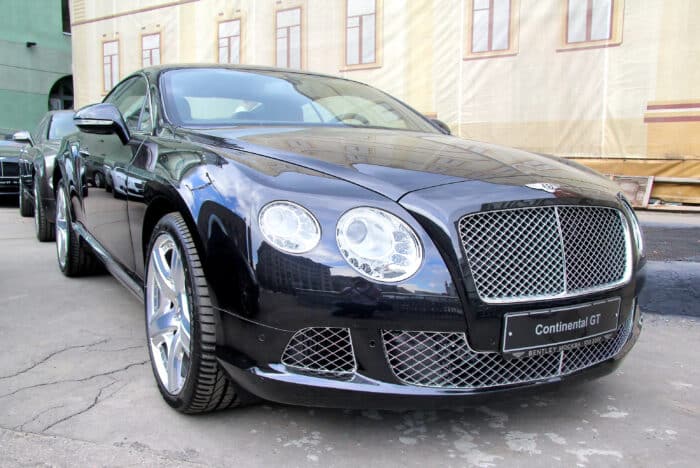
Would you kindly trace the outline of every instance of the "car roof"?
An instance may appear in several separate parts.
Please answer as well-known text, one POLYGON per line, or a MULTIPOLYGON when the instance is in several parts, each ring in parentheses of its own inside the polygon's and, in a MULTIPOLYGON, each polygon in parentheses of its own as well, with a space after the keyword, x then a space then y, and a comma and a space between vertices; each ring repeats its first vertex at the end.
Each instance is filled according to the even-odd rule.
POLYGON ((319 77, 342 79, 348 81, 355 81, 349 79, 337 76, 307 71, 303 70, 264 66, 223 64, 213 63, 184 63, 180 64, 171 64, 155 66, 144 68, 133 73, 132 75, 142 73, 157 75, 165 71, 183 69, 227 69, 252 73, 260 72, 265 73, 279 73, 305 75, 319 77))

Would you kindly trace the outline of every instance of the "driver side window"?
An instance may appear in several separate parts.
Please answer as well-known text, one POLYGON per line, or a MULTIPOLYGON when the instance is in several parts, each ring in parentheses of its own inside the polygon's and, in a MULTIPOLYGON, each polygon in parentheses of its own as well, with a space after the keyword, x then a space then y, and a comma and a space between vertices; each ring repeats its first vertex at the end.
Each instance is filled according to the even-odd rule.
POLYGON ((144 78, 140 77, 135 77, 126 82, 111 94, 108 97, 105 102, 115 105, 119 110, 127 126, 131 132, 142 132, 151 130, 150 113, 147 96, 147 84, 144 78))

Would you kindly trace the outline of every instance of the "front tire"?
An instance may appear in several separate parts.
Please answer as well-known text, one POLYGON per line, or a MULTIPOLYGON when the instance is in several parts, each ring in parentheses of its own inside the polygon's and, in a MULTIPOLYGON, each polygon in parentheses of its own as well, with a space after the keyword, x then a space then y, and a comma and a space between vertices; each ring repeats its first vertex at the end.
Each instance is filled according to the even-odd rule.
POLYGON ((240 391, 220 367, 216 359, 216 317, 210 298, 210 293, 195 244, 184 220, 179 213, 170 213, 159 220, 153 231, 147 252, 145 303, 146 328, 148 345, 153 372, 161 394, 169 405, 182 413, 199 413, 241 406, 240 391))
POLYGON ((93 185, 97 188, 103 188, 104 186, 104 182, 103 177, 100 172, 95 172, 93 175, 93 185))
POLYGON ((25 188, 23 183, 20 180, 19 189, 20 187, 19 200, 19 212, 22 217, 31 217, 33 214, 32 205, 28 199, 26 188, 25 188))
POLYGON ((56 215, 55 230, 58 265, 63 274, 69 277, 81 276, 93 273, 97 270, 98 263, 89 248, 80 238, 77 233, 73 230, 71 213, 68 193, 63 180, 59 180, 56 196, 56 215))
POLYGON ((40 180, 36 179, 34 182, 34 212, 35 230, 38 241, 45 242, 53 241, 55 237, 55 229, 53 223, 49 222, 47 215, 41 200, 40 180))

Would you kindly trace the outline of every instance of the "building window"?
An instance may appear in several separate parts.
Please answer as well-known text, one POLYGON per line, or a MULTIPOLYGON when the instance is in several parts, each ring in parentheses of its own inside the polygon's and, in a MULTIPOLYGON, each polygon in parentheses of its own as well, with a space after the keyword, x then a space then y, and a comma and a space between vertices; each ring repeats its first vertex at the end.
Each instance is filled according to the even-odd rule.
POLYGON ((612 39, 612 24, 613 0, 568 0, 567 23, 567 43, 574 43, 595 41, 612 39))
POLYGON ((466 0, 466 24, 470 30, 465 34, 466 40, 466 60, 500 56, 506 56, 515 55, 518 51, 519 4, 521 0, 466 0))
POLYGON ((563 22, 562 45, 559 51, 564 51, 574 49, 582 49, 594 47, 607 47, 620 45, 622 41, 622 27, 624 12, 624 0, 562 0, 563 16, 563 22))
POLYGON ((70 9, 69 8, 69 0, 61 0, 62 27, 63 33, 70 34, 71 32, 70 9))
POLYGON ((376 45, 377 41, 376 26, 376 0, 347 0, 346 37, 346 65, 372 64, 376 62, 376 45))
POLYGON ((280 67, 301 69, 302 48, 301 27, 301 8, 292 8, 292 9, 276 11, 276 65, 280 67))
POLYGON ((160 36, 160 32, 155 34, 142 35, 142 66, 145 67, 158 65, 161 63, 160 36))
POLYGON ((476 53, 483 52, 508 50, 510 47, 510 30, 511 0, 473 0, 472 27, 472 43, 471 52, 476 53))
POLYGON ((241 36, 241 23, 238 19, 236 20, 226 21, 219 23, 218 32, 218 51, 219 63, 240 64, 241 36))
POLYGON ((119 79, 119 41, 109 41, 103 43, 103 90, 105 93, 112 89, 119 79))

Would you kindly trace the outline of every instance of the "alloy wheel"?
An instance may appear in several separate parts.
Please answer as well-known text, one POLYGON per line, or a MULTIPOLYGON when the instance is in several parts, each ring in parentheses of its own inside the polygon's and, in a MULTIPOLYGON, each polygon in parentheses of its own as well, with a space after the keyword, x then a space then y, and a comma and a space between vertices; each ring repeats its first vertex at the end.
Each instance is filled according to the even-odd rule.
POLYGON ((56 241, 58 261, 62 269, 65 268, 67 260, 69 235, 67 198, 65 192, 61 187, 57 193, 56 218, 56 241))
POLYGON ((34 180, 34 186, 33 190, 34 194, 34 220, 35 230, 38 234, 40 230, 39 218, 40 214, 40 203, 38 185, 38 181, 34 180))
POLYGON ((181 254, 172 236, 167 233, 161 233, 152 245, 147 272, 146 291, 146 314, 148 338, 152 356, 159 380, 168 393, 176 395, 182 390, 188 374, 190 365, 190 338, 191 320, 190 305, 186 287, 185 271, 181 254))

